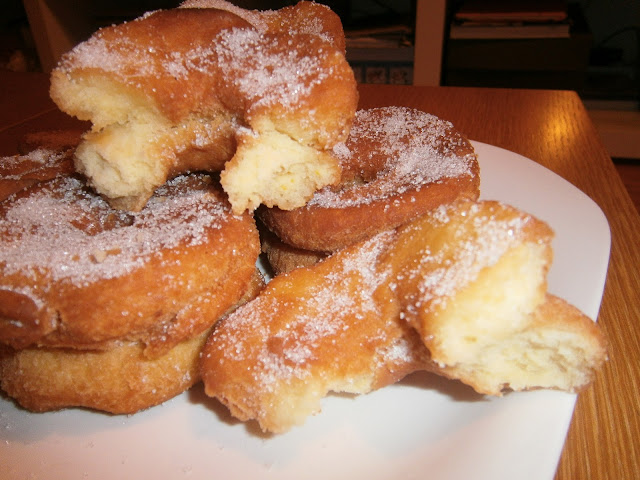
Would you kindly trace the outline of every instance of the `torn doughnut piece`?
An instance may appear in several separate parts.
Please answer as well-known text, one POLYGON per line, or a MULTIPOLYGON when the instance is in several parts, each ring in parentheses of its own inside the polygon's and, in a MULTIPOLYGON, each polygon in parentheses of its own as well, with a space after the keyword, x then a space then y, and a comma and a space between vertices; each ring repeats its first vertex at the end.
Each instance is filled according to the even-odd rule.
POLYGON ((504 391, 549 388, 575 392, 587 385, 606 358, 606 341, 594 322, 581 312, 547 292, 547 273, 552 261, 552 232, 547 224, 524 212, 499 202, 460 202, 445 206, 399 229, 397 241, 386 252, 382 261, 395 272, 396 290, 401 306, 401 317, 418 331, 440 373, 468 384, 480 393, 498 395, 504 391))
POLYGON ((63 111, 93 124, 76 151, 76 169, 87 176, 91 185, 117 208, 140 211, 156 188, 177 174, 193 170, 224 171, 220 179, 236 214, 254 209, 261 203, 288 209, 303 205, 318 188, 339 181, 340 169, 330 150, 347 136, 356 108, 358 97, 354 75, 345 58, 344 33, 339 19, 329 8, 312 2, 301 2, 291 7, 265 12, 240 9, 225 1, 185 2, 181 8, 151 12, 131 22, 104 28, 63 56, 51 76, 51 97, 63 111))
POLYGON ((256 419, 264 431, 279 433, 303 423, 309 415, 320 412, 322 399, 330 392, 366 393, 394 382, 412 371, 428 366, 428 354, 415 332, 405 323, 395 321, 398 317, 397 304, 389 288, 387 272, 378 268, 376 259, 394 237, 394 232, 387 232, 341 251, 309 268, 301 268, 274 278, 256 299, 241 307, 218 324, 203 350, 201 368, 206 394, 218 399, 229 408, 232 414, 242 420, 256 419))
POLYGON ((256 419, 263 430, 278 433, 304 422, 306 417, 320 410, 321 400, 330 390, 362 394, 392 383, 414 370, 426 370, 466 383, 481 394, 502 395, 504 391, 549 388, 573 392, 585 387, 607 358, 605 338, 594 322, 577 309, 547 292, 547 273, 552 260, 552 232, 547 224, 517 209, 498 202, 461 201, 442 206, 396 230, 387 231, 341 250, 311 266, 297 268, 274 278, 258 296, 218 324, 203 351, 201 367, 206 393, 222 401, 239 420, 256 419))

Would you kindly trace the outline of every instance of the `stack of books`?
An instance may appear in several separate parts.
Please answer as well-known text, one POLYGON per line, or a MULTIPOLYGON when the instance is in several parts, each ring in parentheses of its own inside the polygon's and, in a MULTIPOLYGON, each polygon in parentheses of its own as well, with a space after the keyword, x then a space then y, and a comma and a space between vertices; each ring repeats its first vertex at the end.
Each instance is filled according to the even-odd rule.
POLYGON ((570 23, 567 3, 563 0, 466 0, 455 13, 450 28, 450 39, 511 39, 552 38, 568 38, 570 34, 570 23))

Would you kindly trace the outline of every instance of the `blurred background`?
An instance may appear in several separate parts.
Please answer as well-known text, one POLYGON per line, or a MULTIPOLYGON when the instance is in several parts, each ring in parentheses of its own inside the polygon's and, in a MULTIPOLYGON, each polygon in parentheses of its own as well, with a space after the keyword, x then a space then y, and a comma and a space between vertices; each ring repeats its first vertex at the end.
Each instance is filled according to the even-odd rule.
MULTIPOLYGON (((404 84, 557 89, 576 91, 585 104, 607 148, 621 170, 628 176, 640 169, 640 0, 335 0, 319 2, 329 5, 341 17, 347 37, 347 57, 359 82, 404 84)), ((100 27, 132 19, 147 11, 175 7, 181 2, 174 0, 96 0, 89 2, 73 2, 69 0, 2 0, 0 11, 0 69, 21 71, 50 71, 60 56, 100 27)), ((247 8, 269 9, 297 3, 293 1, 267 1, 235 0, 235 4, 247 8)), ((640 182, 628 188, 640 189, 640 182)))

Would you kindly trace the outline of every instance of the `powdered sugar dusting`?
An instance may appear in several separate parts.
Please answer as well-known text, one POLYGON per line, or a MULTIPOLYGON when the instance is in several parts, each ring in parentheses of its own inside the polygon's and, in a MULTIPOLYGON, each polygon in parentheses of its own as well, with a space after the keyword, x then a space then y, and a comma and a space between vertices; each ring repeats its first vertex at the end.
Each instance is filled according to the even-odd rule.
POLYGON ((83 189, 83 183, 75 177, 64 178, 30 196, 21 198, 7 205, 0 221, 0 262, 4 276, 19 272, 25 276, 47 275, 54 281, 66 280, 80 286, 105 279, 116 278, 143 266, 153 256, 160 255, 160 250, 199 244, 207 241, 207 232, 223 225, 226 208, 203 190, 182 188, 182 178, 174 180, 161 189, 142 212, 133 214, 114 211, 99 197, 83 189))
POLYGON ((0 178, 6 180, 19 180, 26 178, 43 169, 54 168, 63 160, 67 157, 67 152, 60 152, 44 148, 39 148, 25 155, 18 155, 0 158, 0 178))
POLYGON ((455 245, 455 249, 446 248, 433 250, 427 248, 420 252, 420 261, 414 268, 402 273, 408 277, 420 277, 417 296, 420 308, 429 302, 432 307, 440 305, 478 277, 480 271, 497 263, 507 251, 522 242, 525 229, 532 220, 530 215, 521 215, 499 216, 483 212, 481 204, 471 204, 467 211, 455 212, 452 206, 440 206, 430 220, 434 229, 443 228, 450 222, 460 222, 455 231, 446 233, 455 245))
MULTIPOLYGON (((289 378, 303 378, 312 374, 310 364, 322 354, 322 344, 330 341, 339 342, 343 335, 348 336, 358 323, 366 320, 371 312, 379 312, 380 306, 374 301, 374 292, 382 283, 387 281, 386 273, 378 270, 377 259, 392 237, 389 231, 367 240, 359 249, 329 260, 333 268, 328 275, 318 276, 316 282, 304 282, 307 287, 293 299, 280 291, 289 281, 295 282, 298 274, 294 271, 275 280, 277 287, 271 285, 254 300, 233 313, 214 334, 215 344, 225 357, 227 353, 236 361, 249 361, 252 365, 256 389, 263 391, 277 388, 279 383, 289 378), (247 332, 252 332, 250 343, 258 346, 258 351, 253 351, 247 343, 247 332), (348 286, 345 282, 357 282, 348 286)), ((379 326, 380 355, 388 352, 396 360, 402 349, 387 348, 390 340, 384 338, 384 329, 379 326)), ((375 340, 371 338, 361 338, 362 342, 375 340)), ((372 325, 366 329, 376 331, 376 326, 372 325)))
POLYGON ((290 41, 290 48, 280 49, 272 48, 276 41, 272 36, 266 36, 255 30, 234 28, 219 35, 216 41, 215 47, 221 71, 227 72, 227 80, 234 83, 241 93, 245 97, 256 107, 266 107, 280 105, 286 108, 292 108, 309 95, 314 87, 323 83, 331 74, 331 69, 323 65, 326 54, 320 52, 314 56, 306 55, 290 41))
MULTIPOLYGON (((323 25, 320 20, 302 22, 293 32, 280 31, 276 34, 270 30, 265 31, 263 12, 244 10, 224 2, 208 0, 183 3, 183 8, 194 7, 218 8, 235 14, 249 22, 253 27, 237 27, 216 31, 210 27, 206 31, 211 38, 195 34, 191 44, 168 45, 162 36, 153 38, 152 24, 143 32, 149 37, 147 42, 140 42, 133 33, 129 37, 126 30, 102 30, 78 45, 64 57, 58 68, 69 73, 75 69, 96 69, 116 75, 121 81, 143 89, 147 78, 187 81, 193 81, 192 74, 206 75, 209 80, 219 78, 222 85, 236 87, 230 91, 234 98, 241 97, 242 103, 254 108, 280 106, 293 108, 311 93, 315 87, 324 83, 333 73, 329 56, 338 54, 332 46, 333 42, 322 34, 323 25), (317 44, 312 56, 308 51, 309 40, 299 38, 301 34, 314 36, 317 44)), ((152 13, 129 23, 146 21, 156 14, 152 13)), ((154 91, 147 91, 150 96, 154 91)))
POLYGON ((404 107, 387 107, 358 111, 347 143, 335 146, 333 153, 345 167, 354 163, 363 170, 374 168, 367 163, 378 157, 386 159, 374 179, 361 184, 350 184, 339 190, 327 187, 316 193, 307 205, 324 208, 336 208, 359 205, 384 200, 403 193, 421 188, 446 178, 455 178, 472 174, 471 167, 476 158, 468 141, 454 132, 452 124, 433 115, 404 107), (458 154, 462 147, 464 154, 458 154))

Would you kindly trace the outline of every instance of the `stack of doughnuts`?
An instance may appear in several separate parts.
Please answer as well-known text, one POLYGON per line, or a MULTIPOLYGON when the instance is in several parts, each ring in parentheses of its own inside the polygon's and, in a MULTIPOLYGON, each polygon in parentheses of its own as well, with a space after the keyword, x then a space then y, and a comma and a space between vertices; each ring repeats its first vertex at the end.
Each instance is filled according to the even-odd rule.
POLYGON ((264 431, 283 433, 320 410, 322 398, 332 391, 362 394, 392 384, 412 371, 424 370, 462 381, 482 394, 501 395, 506 391, 548 388, 576 391, 587 386, 606 357, 606 343, 597 325, 575 308, 546 291, 553 233, 542 220, 497 201, 479 201, 480 172, 474 146, 452 124, 425 112, 397 105, 356 111, 358 95, 353 73, 345 59, 344 34, 338 17, 326 7, 309 1, 274 11, 244 10, 223 0, 189 0, 176 9, 151 12, 131 22, 104 28, 66 54, 51 75, 51 96, 63 111, 92 123, 89 131, 54 145, 35 135, 26 143, 35 150, 3 159, 0 171, 0 229, 0 387, 26 409, 40 411, 79 406, 115 413, 131 413, 159 404, 202 380, 206 394, 221 401, 239 420, 256 420, 264 431), (262 249, 274 275, 267 284, 255 268, 262 249))
POLYGON ((328 8, 309 1, 276 11, 250 11, 217 0, 183 3, 178 9, 151 12, 131 22, 102 29, 65 55, 51 74, 51 97, 63 111, 91 123, 91 129, 80 136, 73 132, 37 132, 20 142, 22 155, 3 159, 1 227, 0 290, 0 385, 25 408, 38 411, 77 405, 117 413, 131 413, 163 401, 191 386, 200 378, 197 359, 206 337, 220 317, 256 294, 264 282, 255 268, 260 246, 252 210, 261 203, 289 208, 301 206, 318 187, 339 181, 339 162, 329 151, 347 136, 358 101, 354 75, 346 61, 344 35, 339 18, 328 8))
POLYGON ((3 389, 25 407, 38 411, 71 406, 80 406, 127 414, 161 402, 191 386, 199 377, 197 366, 199 349, 217 319, 241 301, 253 283, 260 241, 251 215, 234 216, 221 190, 203 174, 176 178, 157 190, 143 210, 134 214, 112 209, 103 199, 86 188, 85 181, 74 176, 63 176, 31 186, 9 197, 0 206, 0 340, 5 347, 0 360, 0 380, 3 389))

